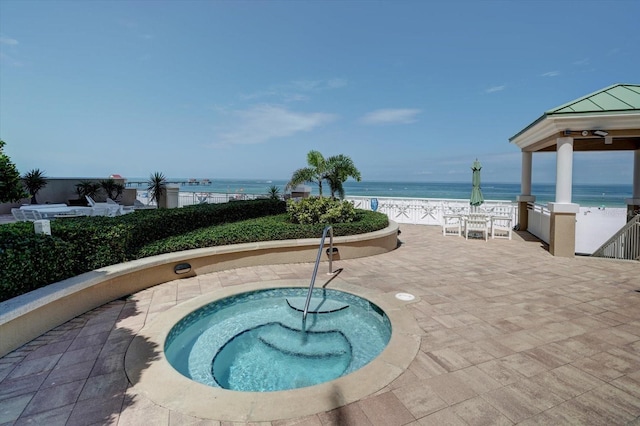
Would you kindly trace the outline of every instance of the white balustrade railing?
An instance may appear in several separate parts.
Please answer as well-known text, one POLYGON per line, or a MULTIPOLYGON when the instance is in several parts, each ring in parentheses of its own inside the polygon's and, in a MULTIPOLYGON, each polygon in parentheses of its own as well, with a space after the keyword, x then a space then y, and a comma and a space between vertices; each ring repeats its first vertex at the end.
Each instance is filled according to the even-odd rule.
MULTIPOLYGON (((404 223, 441 226, 444 222, 443 215, 450 214, 468 213, 470 209, 469 200, 453 199, 408 198, 347 196, 345 199, 352 202, 356 208, 367 210, 375 210, 385 214, 392 220, 398 223, 404 223)), ((507 200, 486 200, 479 209, 490 215, 511 214, 512 223, 517 223, 517 204, 507 200)))
POLYGON ((527 231, 537 237, 544 242, 548 244, 550 239, 550 212, 546 206, 540 204, 528 203, 527 209, 528 217, 528 226, 527 231))
POLYGON ((638 214, 625 225, 613 236, 602 245, 599 249, 594 252, 593 256, 619 259, 634 260, 640 260, 640 214, 638 214))

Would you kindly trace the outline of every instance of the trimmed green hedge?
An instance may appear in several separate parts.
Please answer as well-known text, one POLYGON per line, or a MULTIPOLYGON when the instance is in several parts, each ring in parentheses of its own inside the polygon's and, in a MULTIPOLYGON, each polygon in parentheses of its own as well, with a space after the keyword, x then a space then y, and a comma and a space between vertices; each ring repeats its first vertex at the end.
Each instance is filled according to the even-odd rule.
POLYGON ((14 223, 0 226, 0 301, 5 300, 74 275, 75 257, 73 250, 73 245, 56 236, 54 237, 34 234, 33 223, 14 223))
MULTIPOLYGON (((165 253, 198 248, 261 241, 267 241, 308 238, 320 238, 326 224, 303 225, 290 223, 287 213, 254 220, 249 220, 207 228, 157 241, 148 245, 140 250, 139 254, 144 257, 165 253)), ((332 224, 334 236, 340 236, 360 234, 383 229, 388 225, 388 218, 384 214, 360 210, 356 214, 355 222, 332 224)))
MULTIPOLYGON (((192 206, 176 209, 141 210, 132 214, 115 217, 86 217, 74 219, 55 220, 51 222, 52 236, 34 235, 33 223, 13 223, 0 226, 0 302, 51 283, 109 265, 152 255, 194 248, 258 241, 320 237, 325 225, 296 225, 287 222, 286 202, 264 199, 192 206)), ((355 222, 334 225, 334 236, 364 233, 385 228, 389 222, 384 214, 358 210, 358 217, 355 222)))

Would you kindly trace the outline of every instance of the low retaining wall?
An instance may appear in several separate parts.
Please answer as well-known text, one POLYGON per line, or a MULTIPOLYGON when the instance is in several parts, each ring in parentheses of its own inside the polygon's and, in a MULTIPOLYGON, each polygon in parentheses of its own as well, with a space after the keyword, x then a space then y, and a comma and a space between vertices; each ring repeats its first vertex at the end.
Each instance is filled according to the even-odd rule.
MULTIPOLYGON (((0 356, 3 356, 55 327, 106 303, 158 284, 182 278, 218 271, 250 266, 307 262, 315 262, 320 239, 301 239, 252 243, 197 249, 154 256, 102 268, 58 282, 0 303, 0 356), (187 262, 191 268, 185 274, 177 274, 174 267, 187 262)), ((334 261, 370 256, 389 252, 397 247, 398 223, 391 222, 387 228, 372 233, 334 238, 334 247, 338 247, 338 253, 334 255, 334 261)))

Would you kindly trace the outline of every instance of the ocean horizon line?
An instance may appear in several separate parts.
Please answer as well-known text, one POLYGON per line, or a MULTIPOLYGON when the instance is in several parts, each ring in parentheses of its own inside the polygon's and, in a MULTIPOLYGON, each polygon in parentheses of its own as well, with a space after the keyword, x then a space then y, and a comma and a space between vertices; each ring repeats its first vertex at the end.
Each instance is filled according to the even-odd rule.
MULTIPOLYGON (((189 182, 190 179, 196 182, 200 182, 208 180, 212 183, 216 181, 221 182, 247 182, 264 183, 287 182, 291 179, 275 178, 234 178, 188 177, 166 177, 167 181, 189 182)), ((384 180, 380 179, 362 180, 358 182, 351 179, 344 183, 344 185, 357 185, 371 183, 414 184, 450 184, 461 185, 466 184, 471 185, 471 179, 459 181, 441 181, 435 180, 431 181, 423 180, 384 180)), ((573 187, 596 186, 612 186, 633 187, 632 183, 603 183, 599 182, 587 183, 578 183, 574 182, 573 187)), ((509 182, 483 181, 480 186, 495 185, 516 185, 520 186, 522 182, 509 182)), ((147 182, 150 177, 122 177, 128 182, 147 182)), ((556 185, 555 181, 547 182, 532 182, 532 185, 556 185)), ((307 182, 306 185, 310 186, 317 185, 317 182, 307 182)))
MULTIPOLYGON (((365 181, 357 182, 349 180, 343 184, 345 195, 357 197, 445 199, 465 200, 470 198, 472 182, 451 182, 365 181)), ((229 194, 234 196, 247 195, 268 195, 272 186, 277 186, 281 194, 286 193, 285 186, 288 180, 280 179, 243 179, 239 180, 227 179, 208 179, 192 180, 177 178, 167 178, 168 182, 180 182, 180 192, 229 194)), ((583 206, 626 206, 625 199, 632 198, 632 184, 574 184, 572 194, 572 201, 583 206)), ((521 194, 521 183, 484 182, 480 185, 485 200, 516 201, 517 196, 521 194)), ((555 184, 532 183, 531 195, 536 196, 536 203, 541 204, 555 201, 555 184)), ((132 180, 133 186, 142 191, 146 190, 145 180, 132 180)), ((312 196, 319 195, 318 184, 306 183, 312 196)), ((323 194, 329 195, 328 186, 323 185, 323 194)))

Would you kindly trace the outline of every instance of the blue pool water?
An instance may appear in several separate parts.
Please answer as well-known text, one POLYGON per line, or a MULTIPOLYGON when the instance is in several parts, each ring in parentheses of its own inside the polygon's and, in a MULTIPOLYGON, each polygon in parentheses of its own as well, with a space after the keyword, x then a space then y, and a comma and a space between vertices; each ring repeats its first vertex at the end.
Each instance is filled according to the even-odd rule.
POLYGON ((211 303, 191 313, 177 323, 170 332, 165 343, 165 355, 176 370, 187 377, 210 386, 240 391, 276 391, 310 386, 332 380, 361 368, 377 356, 386 347, 391 335, 391 324, 382 310, 367 300, 351 294, 330 289, 314 289, 306 322, 301 319, 307 288, 280 288, 243 293, 211 303))

